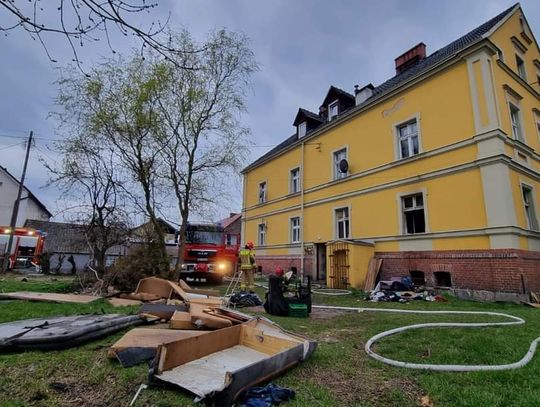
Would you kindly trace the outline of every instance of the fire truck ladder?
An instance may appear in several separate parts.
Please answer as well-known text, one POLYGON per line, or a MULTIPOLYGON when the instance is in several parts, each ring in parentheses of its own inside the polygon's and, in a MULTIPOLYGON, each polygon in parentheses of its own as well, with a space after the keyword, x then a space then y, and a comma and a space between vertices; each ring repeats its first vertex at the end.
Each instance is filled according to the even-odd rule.
POLYGON ((243 272, 242 270, 238 268, 233 276, 230 281, 227 289, 224 296, 224 301, 226 306, 230 308, 230 298, 238 291, 238 287, 242 280, 243 276, 243 272))

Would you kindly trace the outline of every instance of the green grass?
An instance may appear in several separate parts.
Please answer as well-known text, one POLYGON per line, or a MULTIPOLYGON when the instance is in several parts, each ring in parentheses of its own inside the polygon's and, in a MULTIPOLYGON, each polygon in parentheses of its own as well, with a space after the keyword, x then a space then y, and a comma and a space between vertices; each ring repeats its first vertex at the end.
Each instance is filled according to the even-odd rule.
MULTIPOLYGON (((285 329, 306 335, 318 341, 318 348, 310 359, 275 380, 278 384, 293 388, 297 393, 297 398, 287 406, 416 406, 423 395, 428 395, 435 406, 534 406, 540 403, 540 354, 526 368, 501 372, 453 373, 426 372, 390 367, 367 357, 363 349, 365 343, 371 336, 384 330, 415 323, 443 321, 499 321, 497 317, 392 314, 369 312, 328 313, 323 317, 303 319, 272 317, 285 329)), ((147 383, 147 365, 126 369, 106 358, 107 348, 122 336, 122 332, 77 348, 50 352, 29 351, 0 354, 0 406, 56 406, 73 405, 96 406, 126 406, 141 383, 147 383)), ((498 311, 522 317, 527 321, 526 325, 477 329, 428 329, 411 331, 384 339, 375 349, 389 358, 422 363, 495 364, 515 362, 525 354, 531 340, 540 336, 540 310, 512 304, 486 304, 466 302, 451 298, 448 303, 377 304, 364 301, 360 293, 344 297, 314 296, 314 303, 362 307, 443 310, 498 311)), ((35 303, 23 301, 0 302, 0 322, 42 316, 97 312, 136 313, 136 307, 114 308, 102 300, 86 305, 35 303)), ((141 394, 136 406, 191 406, 193 397, 171 389, 152 386, 141 394)), ((61 291, 69 287, 69 281, 38 281, 20 282, 20 277, 0 278, 0 290, 61 291)))

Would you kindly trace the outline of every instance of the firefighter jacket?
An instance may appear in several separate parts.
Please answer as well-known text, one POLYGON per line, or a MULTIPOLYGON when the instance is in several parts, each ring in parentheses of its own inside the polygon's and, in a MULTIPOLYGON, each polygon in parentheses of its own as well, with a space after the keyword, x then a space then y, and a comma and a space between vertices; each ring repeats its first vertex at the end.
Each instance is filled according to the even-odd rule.
POLYGON ((251 270, 255 268, 256 266, 254 255, 254 251, 247 249, 244 248, 239 251, 240 266, 241 270, 251 270))

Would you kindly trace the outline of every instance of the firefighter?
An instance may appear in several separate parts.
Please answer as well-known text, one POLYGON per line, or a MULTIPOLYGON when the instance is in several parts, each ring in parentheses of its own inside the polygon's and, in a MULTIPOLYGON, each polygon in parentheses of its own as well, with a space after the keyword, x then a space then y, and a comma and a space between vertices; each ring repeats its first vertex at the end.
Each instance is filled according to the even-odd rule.
POLYGON ((255 262, 254 251, 253 252, 254 245, 250 240, 245 246, 239 253, 240 267, 243 275, 243 279, 241 285, 241 290, 245 291, 247 286, 250 292, 254 292, 254 271, 257 267, 255 262))

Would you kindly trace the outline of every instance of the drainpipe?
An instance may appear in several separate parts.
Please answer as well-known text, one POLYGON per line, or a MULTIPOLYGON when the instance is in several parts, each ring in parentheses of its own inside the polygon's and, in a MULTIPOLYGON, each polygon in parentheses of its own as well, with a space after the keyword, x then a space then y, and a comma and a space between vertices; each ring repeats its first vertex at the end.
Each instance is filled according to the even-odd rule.
POLYGON ((301 254, 300 275, 301 281, 303 281, 304 275, 304 154, 305 144, 306 143, 302 142, 301 147, 301 165, 300 169, 301 187, 301 218, 300 216, 301 222, 300 228, 301 246, 301 254))

